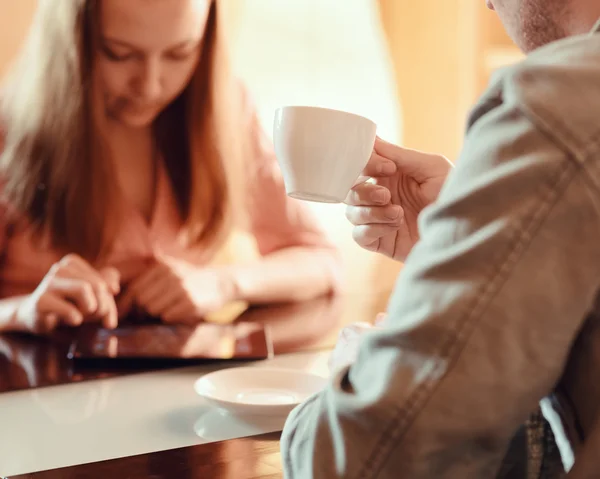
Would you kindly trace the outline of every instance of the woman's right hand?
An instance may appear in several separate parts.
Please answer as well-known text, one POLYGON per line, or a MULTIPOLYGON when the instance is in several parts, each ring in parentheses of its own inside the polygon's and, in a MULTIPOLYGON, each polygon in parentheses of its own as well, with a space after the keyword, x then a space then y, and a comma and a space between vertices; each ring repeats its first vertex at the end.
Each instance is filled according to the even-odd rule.
POLYGON ((113 268, 106 268, 98 271, 78 255, 69 254, 53 265, 34 292, 24 298, 17 308, 15 321, 20 327, 32 333, 41 334, 52 332, 58 325, 77 326, 88 320, 101 321, 104 327, 115 328, 119 321, 114 297, 120 291, 120 280, 118 271, 113 268))

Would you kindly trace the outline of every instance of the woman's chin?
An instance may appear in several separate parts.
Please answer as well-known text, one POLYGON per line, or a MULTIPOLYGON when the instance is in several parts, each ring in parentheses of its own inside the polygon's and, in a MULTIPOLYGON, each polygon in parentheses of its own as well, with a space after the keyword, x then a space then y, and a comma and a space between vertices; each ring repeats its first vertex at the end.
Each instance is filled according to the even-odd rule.
POLYGON ((119 116, 118 121, 125 126, 132 128, 142 128, 150 126, 153 123, 157 116, 155 112, 142 113, 122 112, 119 116))

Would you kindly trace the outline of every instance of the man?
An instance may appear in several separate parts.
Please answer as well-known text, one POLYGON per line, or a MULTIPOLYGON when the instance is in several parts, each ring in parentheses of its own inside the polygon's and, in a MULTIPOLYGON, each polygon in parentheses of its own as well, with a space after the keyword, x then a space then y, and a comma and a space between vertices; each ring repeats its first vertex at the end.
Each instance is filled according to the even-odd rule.
POLYGON ((449 166, 442 157, 410 151, 379 141, 365 175, 377 177, 379 185, 359 184, 348 197, 348 217, 356 226, 355 237, 360 245, 406 262, 397 283, 383 328, 363 335, 355 363, 337 372, 326 389, 297 408, 288 419, 282 438, 282 454, 287 479, 334 478, 495 478, 513 435, 543 397, 542 410, 553 427, 564 465, 572 478, 600 477, 600 334, 600 134, 600 21, 600 0, 488 0, 488 6, 496 10, 515 41, 530 54, 525 61, 498 74, 470 117, 464 148, 456 167, 444 182, 449 166))

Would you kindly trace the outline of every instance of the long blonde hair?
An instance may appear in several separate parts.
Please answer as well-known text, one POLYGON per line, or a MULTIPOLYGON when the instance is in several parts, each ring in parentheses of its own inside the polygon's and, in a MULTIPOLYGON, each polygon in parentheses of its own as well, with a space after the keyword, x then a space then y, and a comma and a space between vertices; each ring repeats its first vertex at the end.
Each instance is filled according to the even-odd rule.
MULTIPOLYGON (((92 261, 98 260, 110 249, 120 224, 120 195, 111 161, 107 161, 107 150, 98 133, 97 112, 92 111, 93 62, 98 34, 99 0, 40 0, 31 30, 18 60, 11 71, 2 92, 0 118, 4 132, 4 148, 0 155, 0 166, 5 200, 20 214, 24 215, 39 235, 49 238, 51 245, 61 251, 77 253, 92 261)), ((197 68, 184 92, 160 114, 154 125, 155 136, 175 193, 189 243, 208 247, 215 244, 228 230, 239 207, 235 204, 240 190, 237 183, 243 147, 241 90, 230 73, 219 19, 217 1, 212 2, 197 68)))

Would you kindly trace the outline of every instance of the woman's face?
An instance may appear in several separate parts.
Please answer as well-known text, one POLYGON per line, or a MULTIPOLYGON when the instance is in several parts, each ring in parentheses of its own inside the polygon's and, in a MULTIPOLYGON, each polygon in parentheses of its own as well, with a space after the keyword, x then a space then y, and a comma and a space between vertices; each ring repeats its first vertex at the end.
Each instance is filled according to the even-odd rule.
POLYGON ((211 0, 101 0, 100 37, 96 54, 95 70, 98 81, 99 94, 105 111, 109 118, 130 127, 145 127, 151 124, 161 111, 173 101, 185 89, 199 61, 199 53, 206 26, 211 0))

